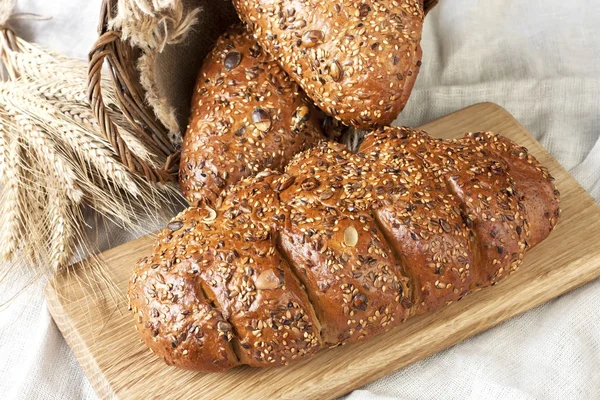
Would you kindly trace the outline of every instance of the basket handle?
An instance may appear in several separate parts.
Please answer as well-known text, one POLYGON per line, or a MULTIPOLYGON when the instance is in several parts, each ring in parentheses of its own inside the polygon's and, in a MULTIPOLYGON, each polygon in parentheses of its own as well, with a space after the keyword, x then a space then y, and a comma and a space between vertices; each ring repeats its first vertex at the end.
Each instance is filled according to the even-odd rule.
POLYGON ((149 110, 143 107, 142 99, 132 83, 136 78, 131 67, 132 62, 126 55, 130 48, 122 42, 120 32, 106 29, 111 11, 115 5, 115 0, 103 0, 101 10, 99 30, 100 35, 89 54, 88 73, 88 99, 99 126, 101 132, 111 144, 123 164, 127 166, 129 170, 136 174, 144 177, 152 183, 173 181, 177 179, 179 153, 173 147, 168 139, 166 130, 149 110), (102 68, 106 60, 108 64, 116 96, 116 100, 121 111, 134 128, 141 124, 143 128, 134 130, 142 141, 158 156, 166 162, 160 169, 151 165, 131 152, 127 145, 120 135, 119 130, 109 115, 102 93, 102 68))

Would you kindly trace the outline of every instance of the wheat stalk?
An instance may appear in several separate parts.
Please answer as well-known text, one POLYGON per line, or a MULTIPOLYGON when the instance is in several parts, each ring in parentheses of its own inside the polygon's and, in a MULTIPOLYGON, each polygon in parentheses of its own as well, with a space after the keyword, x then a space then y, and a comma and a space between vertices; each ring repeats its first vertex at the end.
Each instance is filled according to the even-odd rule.
MULTIPOLYGON (((34 88, 40 96, 57 109, 67 120, 78 125, 88 132, 99 132, 99 127, 87 101, 87 97, 83 96, 75 90, 71 91, 62 90, 52 90, 60 85, 60 82, 53 81, 42 85, 36 85, 34 88)), ((128 121, 121 113, 109 107, 107 109, 111 119, 117 127, 121 136, 130 150, 143 160, 155 166, 159 164, 158 157, 141 142, 128 121)), ((111 146, 103 137, 97 136, 96 139, 101 142, 107 147, 111 146)))
MULTIPOLYGON (((19 79, 37 83, 38 90, 51 102, 57 102, 82 105, 89 110, 88 118, 95 120, 88 103, 87 96, 87 65, 82 62, 42 48, 16 37, 12 36, 12 45, 6 45, 9 40, 10 31, 5 31, 0 37, 0 48, 3 48, 3 57, 12 80, 19 79)), ((119 130, 121 136, 131 151, 144 160, 156 165, 165 162, 157 159, 156 153, 160 153, 159 149, 149 149, 138 140, 144 133, 140 131, 125 118, 123 114, 113 108, 118 103, 110 79, 103 77, 101 82, 104 100, 111 118, 119 130)), ((97 126, 92 129, 98 132, 97 126)))
MULTIPOLYGON (((10 255, 10 262, 3 263, 7 268, 0 269, 0 281, 7 279, 11 273, 16 273, 21 281, 24 275, 29 275, 30 282, 36 279, 44 268, 37 268, 37 266, 46 266, 48 262, 44 248, 45 236, 41 230, 45 225, 45 215, 44 211, 45 201, 45 188, 38 183, 47 177, 35 169, 36 163, 32 162, 28 145, 21 140, 20 132, 12 120, 7 120, 3 109, 0 117, 3 122, 3 136, 14 142, 19 141, 20 147, 19 157, 18 180, 11 180, 18 183, 18 194, 16 199, 11 199, 10 205, 3 201, 2 207, 11 207, 19 210, 18 220, 20 225, 20 230, 10 229, 3 233, 11 231, 19 235, 19 251, 10 255)), ((11 184, 5 178, 3 184, 11 184)), ((20 291, 17 289, 13 297, 20 291)))
POLYGON ((11 30, 3 29, 0 33, 0 47, 2 50, 2 60, 11 79, 14 80, 20 77, 35 81, 43 81, 47 79, 60 79, 66 82, 73 79, 86 79, 86 65, 81 61, 67 57, 59 53, 43 49, 16 36, 11 30))
POLYGON ((7 127, 0 122, 0 180, 6 180, 9 160, 9 137, 7 131, 6 133, 7 127))
MULTIPOLYGON (((96 131, 88 131, 84 124, 76 123, 34 91, 32 83, 19 81, 0 83, 0 120, 5 125, 3 138, 13 137, 21 141, 27 150, 20 161, 22 167, 20 179, 10 181, 19 183, 18 207, 11 206, 15 201, 3 203, 13 210, 19 210, 22 223, 26 228, 20 235, 29 239, 24 251, 28 263, 47 265, 54 270, 69 259, 75 243, 82 247, 84 239, 80 232, 83 221, 78 205, 83 201, 111 221, 125 227, 134 226, 139 210, 157 219, 156 214, 148 211, 158 209, 165 201, 167 192, 159 191, 147 182, 131 174, 124 166, 113 159, 115 153, 96 131), (127 181, 122 180, 115 171, 124 172, 127 181), (78 163, 77 159, 82 160, 85 164, 78 163)), ((6 178, 7 152, 4 144, 0 149, 0 164, 1 178, 6 178)), ((14 221, 18 220, 9 214, 5 214, 14 221)))

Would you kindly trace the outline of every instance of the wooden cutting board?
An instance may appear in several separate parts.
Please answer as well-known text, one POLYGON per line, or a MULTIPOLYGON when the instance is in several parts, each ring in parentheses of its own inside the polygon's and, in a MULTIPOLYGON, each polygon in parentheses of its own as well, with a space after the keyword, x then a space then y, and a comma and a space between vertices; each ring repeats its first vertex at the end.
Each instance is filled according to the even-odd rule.
POLYGON ((600 207, 577 183, 525 130, 508 112, 495 104, 483 103, 464 109, 423 126, 432 135, 447 138, 458 136, 467 131, 495 131, 528 148, 553 173, 562 196, 561 205, 563 213, 559 224, 550 237, 527 255, 519 271, 497 285, 477 292, 435 314, 414 318, 401 326, 368 342, 321 351, 314 357, 286 367, 266 369, 239 367, 225 373, 203 374, 168 367, 141 344, 124 296, 134 262, 150 252, 153 237, 144 237, 105 252, 102 256, 108 266, 106 273, 118 286, 114 295, 103 282, 89 283, 83 267, 58 276, 47 287, 48 308, 99 396, 103 398, 144 399, 200 399, 333 398, 351 391, 414 362, 446 348, 569 291, 600 276, 600 207))

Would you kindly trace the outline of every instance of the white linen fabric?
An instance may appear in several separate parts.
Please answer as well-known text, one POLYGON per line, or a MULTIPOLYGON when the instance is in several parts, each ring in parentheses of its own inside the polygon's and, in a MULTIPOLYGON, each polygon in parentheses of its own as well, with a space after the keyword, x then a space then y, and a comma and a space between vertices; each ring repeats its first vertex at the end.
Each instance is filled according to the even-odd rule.
MULTIPOLYGON (((427 17, 423 40, 424 58, 419 78, 410 100, 398 123, 415 126, 478 102, 493 101, 509 110, 596 199, 600 202, 600 4, 595 0, 560 1, 556 0, 443 0, 427 17)), ((371 399, 591 399, 600 396, 600 281, 596 281, 440 353, 412 365, 348 395, 350 400, 371 399)), ((48 313, 42 292, 43 281, 32 286, 0 313, 0 397, 8 399, 96 399, 95 394, 48 313)), ((84 58, 94 38, 100 0, 18 0, 18 10, 54 17, 50 22, 21 21, 17 30, 26 38, 73 56, 84 58)), ((101 243, 103 249, 132 239, 131 235, 114 229, 102 237, 111 237, 111 242, 101 243)), ((139 227, 150 232, 156 226, 139 227)))

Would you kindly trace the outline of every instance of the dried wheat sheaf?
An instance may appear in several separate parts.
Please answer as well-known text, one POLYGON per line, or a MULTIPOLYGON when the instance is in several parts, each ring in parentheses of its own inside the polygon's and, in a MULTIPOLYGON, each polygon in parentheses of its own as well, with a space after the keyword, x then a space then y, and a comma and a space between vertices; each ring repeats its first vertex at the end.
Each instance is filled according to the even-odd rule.
MULTIPOLYGON (((104 217, 126 228, 135 226, 138 215, 152 216, 175 191, 170 187, 154 186, 132 173, 122 164, 108 141, 101 135, 87 100, 86 87, 86 64, 40 48, 19 38, 9 28, 0 28, 0 57, 7 73, 0 85, 0 185, 2 192, 0 207, 0 257, 2 261, 0 282, 17 269, 35 269, 36 275, 58 270, 68 264, 77 249, 82 257, 92 250, 86 246, 83 207, 91 208, 104 217)), ((160 162, 138 137, 132 124, 116 110, 114 93, 109 82, 103 82, 105 99, 109 111, 129 149, 150 164, 160 162)))

